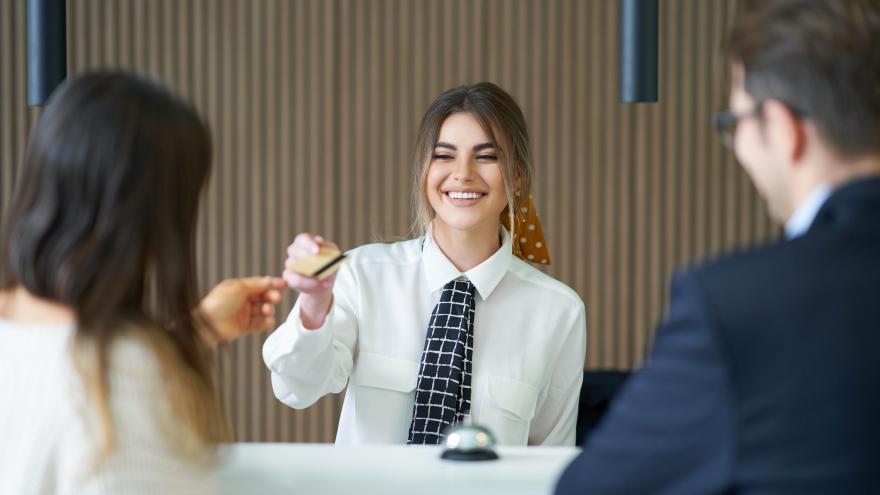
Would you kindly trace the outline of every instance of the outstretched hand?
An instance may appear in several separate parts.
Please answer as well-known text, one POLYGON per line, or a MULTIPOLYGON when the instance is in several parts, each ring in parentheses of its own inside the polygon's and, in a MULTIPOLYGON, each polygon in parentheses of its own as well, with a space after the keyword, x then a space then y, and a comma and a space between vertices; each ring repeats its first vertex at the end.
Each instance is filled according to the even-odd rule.
POLYGON ((245 335, 266 330, 275 327, 275 306, 282 301, 281 290, 288 286, 282 278, 264 276, 260 277, 234 278, 224 280, 215 286, 201 302, 200 309, 216 329, 218 342, 228 342, 245 335))

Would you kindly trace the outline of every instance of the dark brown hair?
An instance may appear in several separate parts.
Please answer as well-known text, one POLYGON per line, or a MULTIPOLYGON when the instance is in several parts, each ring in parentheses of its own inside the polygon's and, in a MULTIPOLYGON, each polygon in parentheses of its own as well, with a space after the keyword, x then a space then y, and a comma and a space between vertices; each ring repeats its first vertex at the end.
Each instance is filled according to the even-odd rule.
POLYGON ((740 0, 736 20, 726 42, 726 50, 734 63, 741 65, 745 74, 745 89, 756 100, 776 99, 789 106, 793 112, 813 121, 822 137, 842 155, 851 157, 880 152, 880 0, 740 0))
POLYGON ((197 439, 209 443, 229 437, 216 401, 202 338, 212 328, 194 308, 199 304, 194 261, 194 234, 200 193, 210 173, 211 141, 207 128, 193 110, 154 83, 120 72, 98 72, 71 78, 54 93, 30 137, 19 181, 0 237, 0 289, 23 288, 38 297, 68 306, 76 314, 74 357, 87 364, 79 367, 90 395, 96 398, 104 434, 99 443, 105 454, 112 449, 113 433, 108 402, 108 369, 111 345, 130 328, 151 346, 163 372, 177 420, 189 427, 197 439))
POLYGON ((474 117, 495 146, 498 155, 506 192, 511 225, 516 225, 513 220, 514 204, 514 190, 527 197, 531 189, 533 166, 526 121, 520 108, 512 96, 491 82, 481 82, 476 84, 462 86, 446 91, 431 103, 423 116, 418 133, 414 158, 415 170, 412 191, 414 218, 412 231, 414 235, 422 235, 435 214, 427 198, 426 181, 432 155, 443 124, 450 115, 457 113, 468 113, 474 117))

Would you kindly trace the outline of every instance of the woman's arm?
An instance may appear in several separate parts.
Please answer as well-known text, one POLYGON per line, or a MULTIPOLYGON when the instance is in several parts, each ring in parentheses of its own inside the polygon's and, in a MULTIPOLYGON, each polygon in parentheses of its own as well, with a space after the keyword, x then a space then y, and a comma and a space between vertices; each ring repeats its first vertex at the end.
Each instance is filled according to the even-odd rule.
MULTIPOLYGON (((325 280, 314 279, 285 271, 285 278, 290 286, 300 291, 301 295, 285 323, 266 340, 263 349, 264 362, 272 372, 272 385, 277 398, 293 408, 306 408, 328 393, 338 393, 346 386, 352 371, 358 332, 358 289, 354 271, 349 263, 325 280)), ((290 257, 294 258, 317 250, 318 243, 326 243, 321 239, 305 234, 299 236, 289 250, 290 257)))
POLYGON ((586 318, 584 304, 579 301, 577 309, 570 318, 562 335, 557 359, 548 360, 548 365, 554 368, 545 398, 539 403, 530 428, 529 444, 550 445, 574 445, 576 428, 577 413, 584 368, 586 343, 586 318))

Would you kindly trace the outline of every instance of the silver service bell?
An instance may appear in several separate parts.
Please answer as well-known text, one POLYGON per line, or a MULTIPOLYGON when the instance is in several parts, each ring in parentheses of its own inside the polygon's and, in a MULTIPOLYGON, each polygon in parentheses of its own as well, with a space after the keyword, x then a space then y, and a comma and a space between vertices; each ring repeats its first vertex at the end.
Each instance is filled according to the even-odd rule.
POLYGON ((445 441, 445 449, 441 455, 442 459, 465 461, 473 461, 494 460, 498 459, 498 455, 494 452, 495 440, 491 432, 485 427, 471 424, 468 416, 465 421, 452 427, 447 434, 445 441))

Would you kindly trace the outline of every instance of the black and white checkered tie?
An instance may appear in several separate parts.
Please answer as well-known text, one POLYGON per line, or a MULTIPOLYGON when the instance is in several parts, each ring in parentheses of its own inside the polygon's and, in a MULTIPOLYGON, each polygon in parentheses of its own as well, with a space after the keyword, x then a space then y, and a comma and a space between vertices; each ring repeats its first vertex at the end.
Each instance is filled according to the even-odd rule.
POLYGON ((473 329, 475 301, 475 289, 473 284, 464 277, 450 282, 443 287, 440 299, 433 311, 430 319, 419 371, 408 444, 439 444, 445 436, 447 427, 454 422, 460 422, 470 413, 471 381, 473 346, 473 329))

